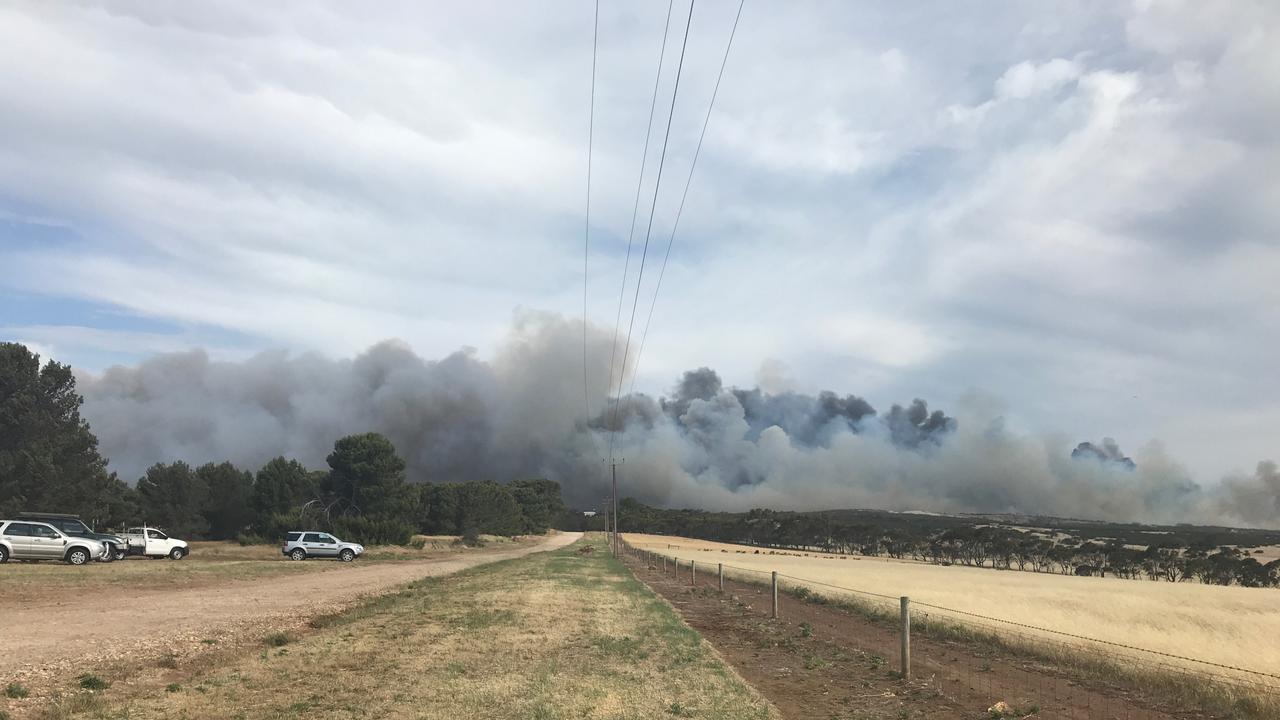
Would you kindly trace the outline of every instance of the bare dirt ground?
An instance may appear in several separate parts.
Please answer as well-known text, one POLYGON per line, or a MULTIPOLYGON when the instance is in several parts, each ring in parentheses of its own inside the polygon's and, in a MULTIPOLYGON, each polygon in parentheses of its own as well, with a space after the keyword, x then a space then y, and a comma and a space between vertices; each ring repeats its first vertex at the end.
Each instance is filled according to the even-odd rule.
MULTIPOLYGON (((534 544, 430 559, 347 565, 327 561, 324 571, 231 578, 207 586, 158 589, 108 585, 71 592, 53 592, 43 601, 9 598, 0 579, 0 657, 28 659, 22 663, 7 663, 0 675, 0 684, 17 681, 28 687, 36 699, 50 686, 102 666, 134 664, 163 657, 181 659, 249 638, 258 643, 264 634, 299 627, 313 617, 334 613, 369 595, 380 593, 420 578, 450 574, 478 565, 560 548, 579 540, 581 533, 560 533, 534 544)), ((111 564, 94 570, 112 571, 111 564)))
POLYGON ((1044 664, 957 642, 912 638, 913 678, 904 682, 895 670, 900 666, 897 630, 834 607, 805 602, 780 593, 780 619, 769 619, 770 603, 767 588, 726 579, 724 593, 718 591, 714 570, 699 576, 691 585, 687 564, 678 576, 662 566, 631 557, 626 561, 638 578, 670 602, 690 626, 702 634, 741 675, 773 703, 785 718, 822 719, 1027 717, 1135 720, 1162 720, 1208 716, 1163 710, 1159 698, 1143 698, 1102 683, 1085 683, 1044 664))

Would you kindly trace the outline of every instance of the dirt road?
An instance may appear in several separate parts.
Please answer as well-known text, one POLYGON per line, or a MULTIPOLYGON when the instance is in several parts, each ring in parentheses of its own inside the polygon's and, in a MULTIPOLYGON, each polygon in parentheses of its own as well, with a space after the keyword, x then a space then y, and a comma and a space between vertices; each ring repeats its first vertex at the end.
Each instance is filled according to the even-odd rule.
POLYGON ((446 575, 479 565, 562 547, 580 539, 581 533, 560 533, 538 544, 505 550, 429 560, 338 566, 331 571, 230 581, 213 587, 134 591, 115 587, 76 594, 60 593, 45 603, 5 607, 0 616, 0 657, 26 658, 28 662, 6 666, 0 680, 20 680, 36 688, 92 669, 164 656, 179 658, 250 637, 258 641, 264 633, 302 626, 309 618, 338 611, 363 598, 424 577, 446 575))

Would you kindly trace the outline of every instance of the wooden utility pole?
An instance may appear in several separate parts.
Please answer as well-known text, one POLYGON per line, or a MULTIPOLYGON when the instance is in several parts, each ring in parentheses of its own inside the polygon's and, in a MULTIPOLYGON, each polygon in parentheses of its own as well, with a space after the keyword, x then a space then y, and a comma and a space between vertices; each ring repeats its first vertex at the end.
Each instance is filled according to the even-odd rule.
POLYGON ((625 458, 620 459, 612 458, 606 462, 611 464, 612 487, 612 511, 613 515, 612 536, 612 549, 615 555, 619 555, 621 548, 621 541, 618 532, 618 499, 617 476, 617 465, 625 463, 625 458))

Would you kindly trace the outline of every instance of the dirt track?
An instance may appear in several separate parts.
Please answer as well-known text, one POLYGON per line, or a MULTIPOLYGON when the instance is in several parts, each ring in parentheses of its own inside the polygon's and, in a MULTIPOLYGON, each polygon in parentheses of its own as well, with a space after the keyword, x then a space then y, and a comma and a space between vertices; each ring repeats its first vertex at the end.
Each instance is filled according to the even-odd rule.
POLYGON ((312 617, 342 609, 360 598, 424 577, 445 575, 480 565, 562 547, 579 539, 580 533, 560 533, 538 544, 513 549, 428 560, 335 566, 331 571, 234 581, 206 588, 131 591, 126 588, 112 588, 70 596, 64 595, 40 605, 25 604, 3 607, 0 637, 0 657, 30 659, 16 667, 10 663, 0 681, 21 680, 36 689, 69 673, 78 674, 95 668, 169 654, 190 655, 212 646, 299 626, 312 617))

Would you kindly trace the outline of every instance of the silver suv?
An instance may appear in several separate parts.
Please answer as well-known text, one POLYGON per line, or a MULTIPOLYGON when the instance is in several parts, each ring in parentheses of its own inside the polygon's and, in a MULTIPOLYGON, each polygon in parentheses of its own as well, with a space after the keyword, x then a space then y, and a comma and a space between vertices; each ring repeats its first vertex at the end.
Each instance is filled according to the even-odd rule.
POLYGON ((61 560, 73 565, 84 565, 95 559, 104 560, 111 556, 111 547, 108 543, 94 539, 71 536, 45 522, 0 520, 0 563, 7 562, 10 558, 27 561, 44 560, 61 560))
POLYGON ((364 547, 358 544, 344 542, 328 533, 312 531, 287 532, 282 548, 282 554, 294 560, 299 561, 309 558, 336 558, 343 562, 350 562, 364 553, 364 547))

